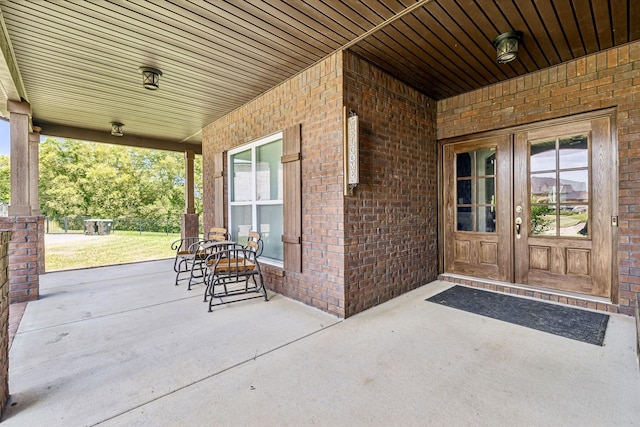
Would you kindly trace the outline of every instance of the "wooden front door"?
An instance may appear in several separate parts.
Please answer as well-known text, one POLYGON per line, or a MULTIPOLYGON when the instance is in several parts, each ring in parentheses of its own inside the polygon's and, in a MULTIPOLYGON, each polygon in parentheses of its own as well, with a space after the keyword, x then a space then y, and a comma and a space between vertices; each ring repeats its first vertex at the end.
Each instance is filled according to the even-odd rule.
POLYGON ((617 185, 616 154, 612 141, 610 116, 604 115, 577 121, 557 121, 501 135, 443 145, 443 188, 443 265, 446 272, 529 285, 537 287, 611 298, 613 271, 615 210, 617 185))
POLYGON ((445 271, 455 273, 506 281, 510 281, 512 276, 511 211, 511 139, 507 134, 496 138, 488 138, 457 144, 446 145, 443 149, 443 193, 444 203, 443 216, 445 235, 444 257, 445 271))
POLYGON ((514 241, 515 282, 602 297, 611 297, 613 242, 612 220, 614 213, 614 201, 616 174, 609 116, 594 119, 542 128, 514 134, 514 220, 522 223, 514 241))

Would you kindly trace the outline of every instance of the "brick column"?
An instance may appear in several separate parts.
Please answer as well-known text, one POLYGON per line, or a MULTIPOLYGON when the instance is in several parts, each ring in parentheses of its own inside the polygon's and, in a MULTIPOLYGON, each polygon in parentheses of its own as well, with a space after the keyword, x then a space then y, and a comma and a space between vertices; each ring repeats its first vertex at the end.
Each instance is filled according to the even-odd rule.
POLYGON ((9 248, 9 297, 10 303, 23 302, 37 300, 39 296, 39 274, 44 272, 44 216, 11 216, 9 217, 0 217, 0 230, 12 230, 9 248))
POLYGON ((8 109, 10 113, 10 154, 11 176, 11 195, 10 204, 8 212, 10 216, 19 215, 31 215, 30 196, 29 185, 30 187, 29 156, 29 121, 30 107, 29 103, 25 102, 8 101, 8 109))
POLYGON ((199 236, 199 214, 191 214, 187 213, 181 215, 181 238, 195 237, 199 236))
POLYGON ((9 340, 9 295, 8 268, 9 260, 8 256, 11 231, 7 230, 1 230, 0 233, 0 417, 4 413, 4 409, 9 396, 9 386, 8 382, 9 360, 8 356, 9 340))

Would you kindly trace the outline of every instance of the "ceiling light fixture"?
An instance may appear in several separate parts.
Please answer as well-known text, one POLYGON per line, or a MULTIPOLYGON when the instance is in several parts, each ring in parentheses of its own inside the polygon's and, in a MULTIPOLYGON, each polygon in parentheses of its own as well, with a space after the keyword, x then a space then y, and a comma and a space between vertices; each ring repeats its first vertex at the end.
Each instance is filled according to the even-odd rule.
POLYGON ((140 67, 138 70, 142 73, 143 79, 142 83, 144 88, 151 90, 155 90, 159 89, 159 77, 162 76, 162 72, 156 68, 146 67, 140 67))
POLYGON ((507 32, 500 35, 492 42, 497 51, 497 63, 506 63, 516 59, 518 52, 519 42, 522 38, 523 33, 519 31, 510 31, 512 32, 507 32))
POLYGON ((111 135, 120 137, 124 135, 123 129, 124 125, 123 123, 117 122, 111 122, 111 135))

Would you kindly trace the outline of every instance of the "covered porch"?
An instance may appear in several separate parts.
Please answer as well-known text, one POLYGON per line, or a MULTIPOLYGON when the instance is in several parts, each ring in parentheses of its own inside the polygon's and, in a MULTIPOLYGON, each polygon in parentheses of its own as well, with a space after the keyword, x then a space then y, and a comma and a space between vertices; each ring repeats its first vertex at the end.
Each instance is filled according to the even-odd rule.
POLYGON ((564 425, 631 425, 639 418, 640 383, 634 346, 634 318, 612 314, 602 347, 552 335, 424 301, 452 284, 436 281, 345 320, 271 292, 269 302, 254 300, 217 308, 212 314, 207 312, 199 286, 189 293, 184 286, 174 286, 171 260, 45 274, 41 278, 41 299, 29 303, 10 353, 11 397, 2 421, 5 426, 41 425, 45 419, 48 426, 125 425, 335 425, 471 425, 475 426, 564 425))
MULTIPOLYGON (((386 425, 397 419, 472 424, 477 417, 495 423, 523 420, 612 424, 631 421, 638 393, 632 320, 616 314, 632 315, 640 292, 638 189, 640 27, 634 24, 640 2, 592 0, 584 10, 567 1, 458 1, 448 0, 340 2, 321 1, 293 6, 287 1, 242 3, 130 1, 103 3, 4 1, 2 5, 1 117, 11 121, 12 200, 6 227, 14 229, 15 258, 9 260, 9 286, 31 302, 12 348, 11 394, 16 398, 7 410, 7 421, 38 412, 43 401, 92 423, 122 424, 152 407, 167 420, 183 417, 211 421, 199 411, 252 423, 253 403, 265 422, 312 423, 363 415, 386 425), (93 281, 97 270, 86 270, 80 280, 45 274, 38 195, 38 134, 185 152, 186 197, 183 232, 189 235, 197 222, 190 185, 193 155, 204 154, 204 225, 269 230, 274 244, 273 259, 263 271, 274 300, 232 306, 208 316, 198 300, 171 286, 170 268, 152 268, 88 287, 88 295, 79 283, 93 281), (422 310, 426 296, 451 278, 465 282, 498 281, 499 289, 615 313, 605 347, 595 349, 430 306, 422 310), (587 235, 563 237, 559 225, 552 236, 534 236, 528 228, 535 203, 558 215, 588 205, 587 235), (253 153, 272 145, 263 190, 246 216, 233 191, 234 161, 259 169, 253 153), (528 170, 533 145, 550 146, 559 153, 576 141, 588 160, 577 166, 528 170), (558 188, 573 180, 580 195, 569 205, 547 198, 529 200, 533 171, 553 175, 558 188), (508 32, 521 41, 516 61, 498 64, 494 42, 508 32), (266 202, 284 213, 259 222, 255 211, 266 202), (347 116, 358 116, 358 149, 347 136, 347 116), (457 159, 466 157, 471 175, 457 175, 457 159), (49 366, 39 377, 32 377, 28 367, 49 366), (561 178, 567 171, 586 175, 582 180, 561 178), (58 350, 38 360, 44 346, 58 350), (210 406, 193 397, 214 396, 210 406), (88 420, 80 412, 87 395, 88 420), (65 298, 79 295, 71 310, 65 298), (564 289, 580 277, 579 289, 564 289), (188 394, 187 403, 169 401, 188 394)), ((9 396, 7 377, 1 379, 0 402, 9 396)))

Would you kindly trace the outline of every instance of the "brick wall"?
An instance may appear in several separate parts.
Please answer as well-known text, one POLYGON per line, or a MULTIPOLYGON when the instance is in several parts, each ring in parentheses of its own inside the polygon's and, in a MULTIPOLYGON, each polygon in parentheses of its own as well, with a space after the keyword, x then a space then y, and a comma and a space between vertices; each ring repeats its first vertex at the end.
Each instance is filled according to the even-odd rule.
POLYGON ((352 196, 345 199, 345 250, 346 254, 345 281, 347 300, 346 315, 348 316, 388 300, 435 279, 437 275, 437 150, 435 122, 436 108, 434 101, 381 71, 356 55, 346 55, 345 80, 346 106, 358 114, 360 131, 360 182, 352 196))
POLYGON ((631 315, 640 288, 640 42, 634 42, 501 83, 438 102, 437 135, 439 139, 508 127, 610 107, 617 107, 617 134, 619 157, 619 232, 618 253, 619 279, 619 311, 631 315))
MULTIPOLYGON (((302 273, 286 272, 266 264, 262 268, 268 288, 286 296, 339 316, 344 316, 344 285, 342 273, 344 267, 342 174, 342 53, 336 53, 203 129, 204 229, 209 229, 214 223, 214 197, 222 197, 214 192, 214 154, 227 150, 283 130, 288 127, 300 123, 302 132, 301 163, 303 180, 302 185, 302 236, 303 258, 302 273)), ((227 183, 225 175, 225 192, 227 183)))
POLYGON ((9 247, 9 298, 11 303, 37 300, 39 295, 39 274, 44 273, 44 216, 13 216, 11 217, 0 217, 0 229, 12 230, 11 241, 9 247))
POLYGON ((11 237, 11 231, 3 229, 0 233, 0 416, 2 415, 9 395, 8 377, 9 365, 8 351, 9 347, 9 293, 8 270, 9 260, 8 256, 9 250, 9 244, 11 237))
POLYGON ((277 292, 342 317, 349 316, 429 282, 436 277, 437 262, 435 105, 433 101, 352 54, 338 52, 207 127, 203 131, 204 189, 204 224, 206 229, 214 223, 214 191, 213 186, 214 154, 274 133, 301 122, 302 136, 301 164, 302 170, 302 236, 303 258, 302 273, 285 272, 265 264, 265 277, 268 287, 277 292), (343 197, 343 104, 357 112, 360 119, 360 164, 361 182, 353 197, 343 197))

